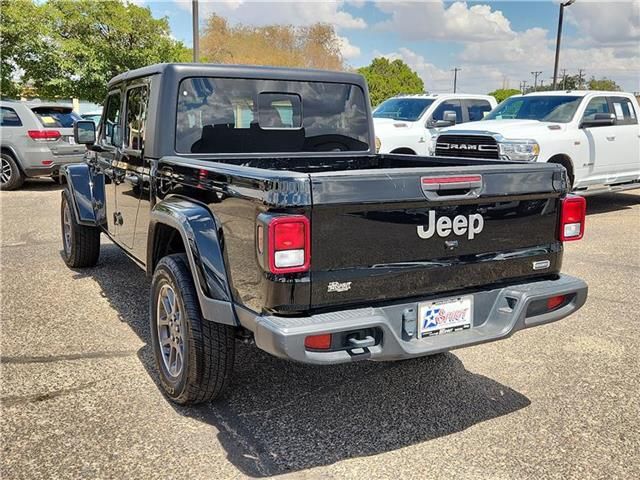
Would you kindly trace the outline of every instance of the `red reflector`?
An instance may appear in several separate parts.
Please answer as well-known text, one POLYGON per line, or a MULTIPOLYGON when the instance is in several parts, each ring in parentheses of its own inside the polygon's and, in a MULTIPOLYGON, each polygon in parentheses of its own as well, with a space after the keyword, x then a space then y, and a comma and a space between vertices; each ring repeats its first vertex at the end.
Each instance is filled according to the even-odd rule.
POLYGON ((53 164, 53 161, 51 160, 45 160, 40 163, 45 166, 49 166, 49 165, 53 164))
POLYGON ((287 221, 277 223, 274 227, 274 247, 276 251, 299 249, 304 248, 305 244, 305 224, 301 221, 287 221))
POLYGON ((28 136, 35 140, 55 140, 61 137, 60 131, 55 130, 28 130, 28 136))
POLYGON ((547 299, 547 309, 550 311, 555 309, 564 303, 565 299, 565 295, 562 295, 553 297, 547 299))
POLYGON ((578 240, 582 238, 584 234, 584 229, 586 214, 586 201, 584 197, 573 195, 569 195, 562 200, 561 207, 559 235, 561 241, 567 241, 578 240))
POLYGON ((432 177, 430 178, 426 177, 422 178, 422 184, 444 184, 459 183, 478 182, 482 180, 482 177, 478 175, 472 176, 463 176, 441 177, 432 177))
POLYGON ((322 334, 318 335, 306 336, 304 343, 305 347, 309 349, 326 350, 330 348, 331 344, 331 334, 322 334))

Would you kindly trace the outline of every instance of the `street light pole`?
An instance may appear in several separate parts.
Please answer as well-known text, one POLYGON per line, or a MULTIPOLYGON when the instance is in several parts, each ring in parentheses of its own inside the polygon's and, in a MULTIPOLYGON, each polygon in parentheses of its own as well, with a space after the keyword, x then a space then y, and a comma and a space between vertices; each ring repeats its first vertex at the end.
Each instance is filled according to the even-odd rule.
POLYGON ((560 4, 558 23, 557 34, 556 46, 554 67, 553 82, 553 90, 556 90, 557 86, 557 81, 559 62, 559 57, 561 40, 563 20, 564 12, 564 8, 569 6, 575 2, 575 0, 566 0, 560 4))
POLYGON ((198 4, 198 0, 192 0, 192 18, 193 40, 193 62, 198 64, 199 60, 199 19, 198 4))
POLYGON ((453 93, 456 93, 457 89, 457 75, 458 71, 461 71, 461 69, 457 67, 456 66, 453 70, 454 74, 454 78, 453 93))

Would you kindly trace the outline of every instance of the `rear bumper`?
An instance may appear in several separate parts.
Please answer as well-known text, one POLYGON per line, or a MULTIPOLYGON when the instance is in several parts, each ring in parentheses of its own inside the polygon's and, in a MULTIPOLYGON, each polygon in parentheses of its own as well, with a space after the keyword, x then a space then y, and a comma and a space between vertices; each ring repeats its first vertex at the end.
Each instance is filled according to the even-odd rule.
POLYGON ((47 147, 42 147, 27 149, 21 152, 20 162, 25 175, 29 177, 48 176, 58 172, 62 165, 74 163, 79 163, 84 161, 84 146, 81 151, 77 153, 65 154, 55 154, 47 147), (43 164, 43 162, 53 162, 50 164, 43 164))
POLYGON ((412 358, 503 339, 520 330, 557 321, 577 311, 586 301, 588 287, 584 280, 561 274, 558 279, 530 282, 502 288, 473 293, 474 317, 472 328, 439 336, 422 338, 410 335, 411 326, 418 320, 411 320, 411 310, 417 311, 417 302, 373 308, 364 308, 327 313, 304 317, 258 316, 238 313, 242 325, 252 331, 258 347, 276 356, 306 363, 321 364, 335 364, 365 359, 385 361, 412 358), (383 335, 376 345, 365 348, 324 352, 306 350, 304 344, 305 336, 327 333, 337 334, 362 329, 379 329, 383 335), (560 295, 566 295, 572 299, 556 310, 540 314, 532 313, 531 303, 560 295))
POLYGON ((84 161, 84 155, 79 156, 75 155, 68 156, 57 156, 49 158, 55 162, 47 166, 25 168, 24 172, 27 177, 31 177, 48 176, 58 174, 61 167, 68 164, 81 163, 84 161))

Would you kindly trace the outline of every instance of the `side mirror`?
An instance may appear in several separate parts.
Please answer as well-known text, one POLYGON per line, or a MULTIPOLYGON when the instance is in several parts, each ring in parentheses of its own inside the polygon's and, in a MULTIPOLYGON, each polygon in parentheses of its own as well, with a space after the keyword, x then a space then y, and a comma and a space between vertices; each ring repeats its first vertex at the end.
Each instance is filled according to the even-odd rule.
POLYGON ((581 128, 585 128, 605 126, 609 126, 614 125, 615 121, 615 115, 607 113, 596 113, 592 119, 583 120, 580 126, 581 128))
POLYGON ((452 126, 456 124, 457 118, 455 111, 443 111, 443 120, 429 120, 426 125, 427 128, 442 128, 452 126))
POLYGON ((92 145, 96 142, 96 134, 95 123, 90 120, 80 120, 74 123, 74 139, 77 144, 92 145))
POLYGON ((455 125, 457 120, 457 117, 455 111, 445 111, 443 115, 443 120, 450 123, 451 125, 455 125))

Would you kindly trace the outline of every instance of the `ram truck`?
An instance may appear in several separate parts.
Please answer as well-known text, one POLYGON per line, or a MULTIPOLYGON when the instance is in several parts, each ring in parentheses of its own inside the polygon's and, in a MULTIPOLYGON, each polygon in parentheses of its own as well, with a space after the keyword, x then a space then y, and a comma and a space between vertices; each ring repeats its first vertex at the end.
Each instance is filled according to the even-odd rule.
POLYGON ((640 188, 640 127, 638 123, 638 102, 632 94, 620 92, 582 91, 559 91, 555 92, 541 92, 513 96, 504 101, 481 121, 443 129, 437 137, 434 155, 440 157, 462 157, 472 159, 499 159, 532 162, 548 162, 562 165, 567 171, 570 188, 581 195, 585 195, 640 188))
POLYGON ((376 138, 377 153, 391 153, 428 156, 433 153, 433 141, 440 129, 454 125, 481 120, 497 105, 494 97, 487 95, 461 94, 431 94, 399 95, 388 99, 381 103, 373 112, 374 127, 376 138))
POLYGON ((561 273, 563 242, 583 237, 585 218, 584 198, 569 196, 566 171, 559 165, 376 154, 367 87, 362 76, 347 73, 241 66, 161 64, 123 73, 110 81, 99 126, 88 120, 75 123, 75 139, 88 147, 86 164, 65 166, 61 216, 64 261, 72 268, 91 267, 99 260, 101 234, 106 235, 152 278, 150 296, 150 337, 162 387, 169 399, 182 404, 207 401, 219 396, 230 383, 237 340, 244 340, 275 356, 296 361, 324 365, 364 360, 387 361, 423 356, 505 338, 520 330, 559 320, 581 308, 587 297, 587 285, 582 280, 561 273))

